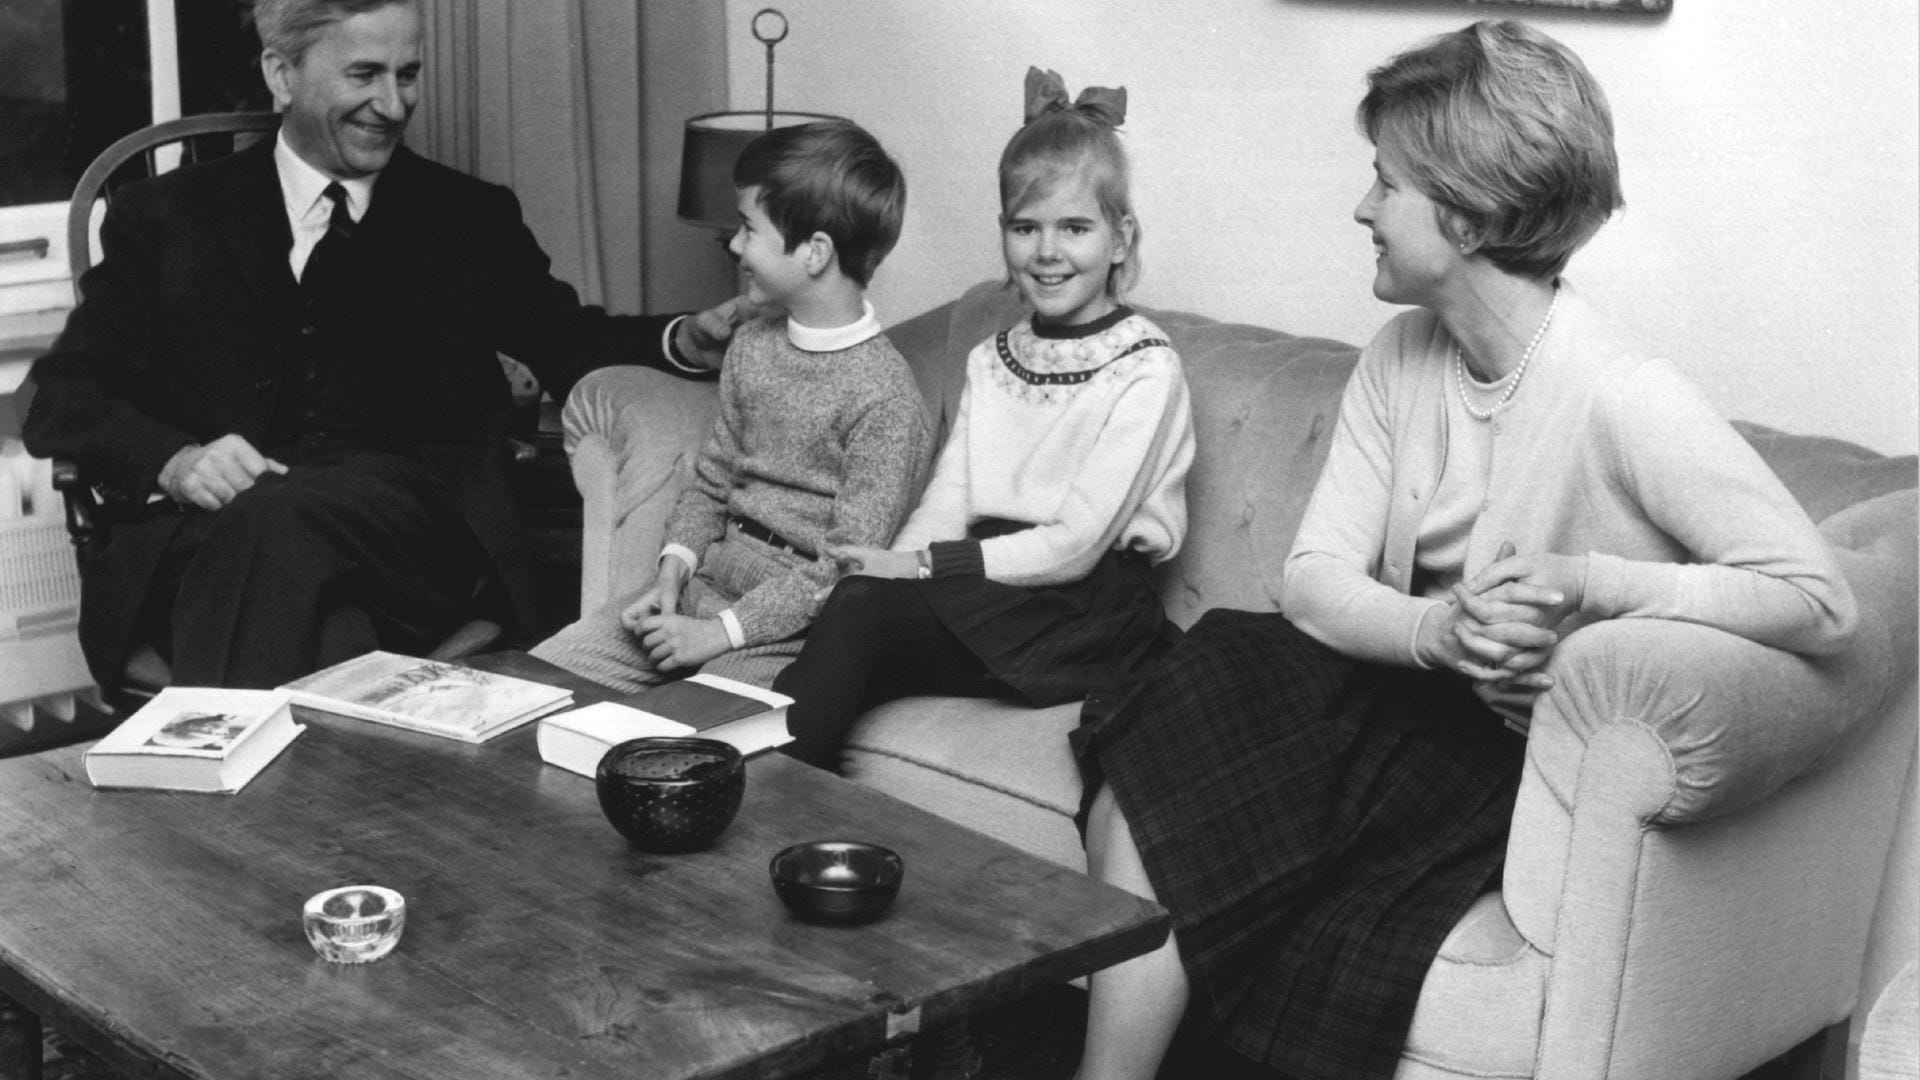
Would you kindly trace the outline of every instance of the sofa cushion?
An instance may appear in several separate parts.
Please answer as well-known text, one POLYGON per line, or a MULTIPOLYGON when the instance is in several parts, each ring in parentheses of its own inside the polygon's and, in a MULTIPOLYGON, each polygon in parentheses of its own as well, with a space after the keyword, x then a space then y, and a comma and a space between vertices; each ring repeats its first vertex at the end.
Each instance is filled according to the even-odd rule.
POLYGON ((1039 709, 997 700, 929 697, 912 697, 884 704, 865 715, 848 734, 846 776, 1075 870, 1085 871, 1085 856, 1073 821, 1081 799, 1081 780, 1066 737, 1079 722, 1079 707, 1071 704, 1039 709))
POLYGON ((1162 599, 1171 619, 1185 628, 1211 607, 1259 611, 1278 611, 1283 565, 1327 452, 1343 388, 1359 352, 1353 346, 1242 324, 1223 323, 1180 312, 1147 312, 1164 328, 1180 353, 1192 393, 1197 450, 1188 486, 1188 534, 1179 554, 1158 570, 1162 599))
POLYGON ((1817 524, 1839 511, 1896 490, 1915 487, 1920 470, 1914 455, 1885 456, 1852 443, 1830 437, 1797 435, 1750 422, 1736 421, 1732 424, 1747 440, 1817 524))
POLYGON ((1550 958, 1530 945, 1513 927, 1498 892, 1486 894, 1476 901, 1444 940, 1422 986, 1395 1080, 1470 1077, 1532 1078, 1550 958))

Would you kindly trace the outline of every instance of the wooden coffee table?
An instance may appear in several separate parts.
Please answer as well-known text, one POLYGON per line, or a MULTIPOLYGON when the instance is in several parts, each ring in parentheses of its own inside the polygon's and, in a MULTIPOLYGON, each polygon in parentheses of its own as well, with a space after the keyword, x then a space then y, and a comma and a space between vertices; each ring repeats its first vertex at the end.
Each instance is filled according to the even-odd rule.
MULTIPOLYGON (((774 1078, 859 1054, 1149 950, 1165 939, 1167 917, 1157 906, 885 796, 773 753, 752 760, 742 813, 712 850, 662 857, 632 851, 599 813, 591 781, 540 763, 531 725, 478 748, 352 720, 320 719, 238 796, 92 790, 76 746, 0 763, 0 990, 131 1075, 226 1078, 489 1077, 774 1078), (880 922, 850 929, 796 922, 771 893, 766 862, 786 844, 815 838, 858 838, 895 848, 908 864, 900 899, 880 922), (302 935, 299 910, 307 895, 349 882, 386 884, 409 898, 407 931, 394 955, 368 966, 333 966, 318 960, 302 935)), ((537 662, 509 656, 485 664, 530 673, 537 662)))

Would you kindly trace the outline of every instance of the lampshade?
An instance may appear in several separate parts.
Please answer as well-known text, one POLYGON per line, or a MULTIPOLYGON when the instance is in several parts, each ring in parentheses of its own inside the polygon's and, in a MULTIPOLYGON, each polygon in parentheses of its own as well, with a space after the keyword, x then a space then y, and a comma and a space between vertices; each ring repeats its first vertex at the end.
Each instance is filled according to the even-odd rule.
POLYGON ((829 119, 828 115, 802 112, 732 111, 698 115, 686 121, 677 213, 684 222, 730 232, 739 221, 732 177, 734 165, 745 146, 767 130, 829 119))

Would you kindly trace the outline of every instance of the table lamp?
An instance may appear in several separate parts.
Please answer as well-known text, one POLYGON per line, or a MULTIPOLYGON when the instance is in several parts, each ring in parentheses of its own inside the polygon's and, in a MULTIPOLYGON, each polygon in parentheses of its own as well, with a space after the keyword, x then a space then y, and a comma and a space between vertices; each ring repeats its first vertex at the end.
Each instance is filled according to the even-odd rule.
POLYGON ((756 135, 768 130, 836 117, 815 113, 774 110, 774 47, 787 36, 788 22, 778 9, 766 8, 756 13, 751 22, 753 36, 767 47, 766 107, 759 111, 725 111, 698 115, 686 121, 677 212, 682 221, 730 233, 737 226, 738 216, 732 170, 741 151, 756 135))

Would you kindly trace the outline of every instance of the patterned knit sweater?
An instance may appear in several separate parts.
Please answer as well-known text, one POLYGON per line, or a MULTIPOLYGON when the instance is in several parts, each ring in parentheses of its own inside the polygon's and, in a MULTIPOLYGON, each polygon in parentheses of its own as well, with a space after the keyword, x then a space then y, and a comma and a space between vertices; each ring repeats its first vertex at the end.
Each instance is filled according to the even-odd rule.
POLYGON ((895 550, 931 549, 935 575, 976 573, 1006 584, 1041 587, 1078 580, 1110 549, 1134 549, 1160 562, 1178 552, 1186 529, 1185 483, 1195 450, 1188 391, 1178 356, 1159 327, 1123 306, 1094 323, 1069 328, 1036 327, 1030 318, 973 349, 957 417, 922 500, 893 544, 895 550), (979 541, 967 539, 970 526, 991 518, 1033 526, 979 541))
POLYGON ((931 430, 919 389, 903 357, 881 333, 836 351, 805 351, 790 341, 785 318, 772 317, 741 326, 735 334, 720 375, 720 412, 695 461, 693 481, 682 494, 666 526, 666 547, 680 546, 698 557, 724 536, 729 514, 753 519, 812 554, 812 560, 756 584, 730 608, 748 645, 784 639, 805 629, 837 575, 835 563, 823 554, 828 545, 885 546, 900 524, 931 451, 931 430))

